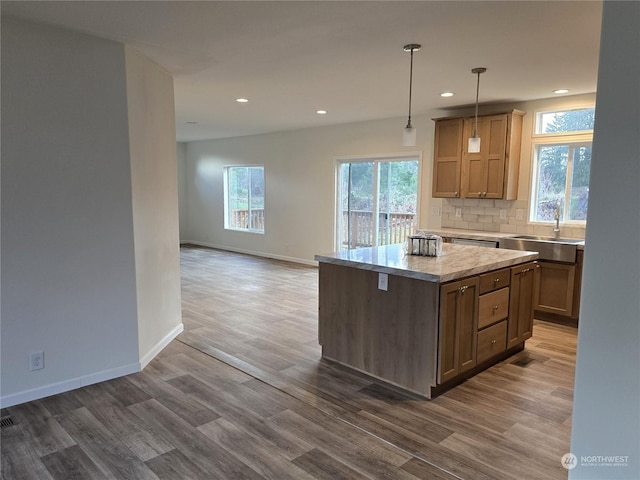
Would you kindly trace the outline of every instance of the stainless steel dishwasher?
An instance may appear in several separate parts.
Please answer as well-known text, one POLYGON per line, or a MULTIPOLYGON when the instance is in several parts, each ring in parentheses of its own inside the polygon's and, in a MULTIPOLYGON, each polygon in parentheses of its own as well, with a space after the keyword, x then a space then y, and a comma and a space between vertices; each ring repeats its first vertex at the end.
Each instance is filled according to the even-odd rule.
POLYGON ((498 248, 498 242, 491 240, 486 240, 470 239, 453 237, 450 239, 450 243, 466 245, 478 246, 492 248, 498 248))

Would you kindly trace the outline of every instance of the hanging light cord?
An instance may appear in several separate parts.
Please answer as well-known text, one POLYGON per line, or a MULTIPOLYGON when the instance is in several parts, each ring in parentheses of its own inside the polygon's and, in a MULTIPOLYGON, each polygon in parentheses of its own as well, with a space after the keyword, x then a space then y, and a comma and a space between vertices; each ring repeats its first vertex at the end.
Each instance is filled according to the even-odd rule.
POLYGON ((413 58, 414 48, 411 48, 410 53, 410 71, 409 92, 409 106, 408 123, 406 128, 412 128, 411 121, 411 115, 412 93, 412 76, 413 62, 413 58))
POLYGON ((477 75, 477 84, 476 97, 475 114, 475 118, 474 133, 473 138, 477 138, 478 113, 479 89, 479 84, 481 71, 478 68, 477 75))
POLYGON ((484 67, 477 67, 472 69, 472 73, 477 74, 477 84, 476 95, 475 114, 475 118, 474 131, 473 138, 477 138, 478 113, 479 90, 480 75, 488 70, 484 67))

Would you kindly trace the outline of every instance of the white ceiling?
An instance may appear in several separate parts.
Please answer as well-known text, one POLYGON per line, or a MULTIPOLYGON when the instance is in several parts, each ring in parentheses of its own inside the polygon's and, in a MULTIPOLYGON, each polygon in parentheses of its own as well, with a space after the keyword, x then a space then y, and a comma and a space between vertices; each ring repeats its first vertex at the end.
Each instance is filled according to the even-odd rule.
POLYGON ((385 118, 406 116, 408 101, 409 55, 402 50, 406 43, 421 43, 423 48, 414 54, 413 115, 418 115, 436 109, 467 106, 475 102, 476 77, 470 73, 473 67, 484 66, 489 70, 481 76, 480 93, 481 103, 520 101, 551 97, 553 89, 568 88, 571 94, 594 93, 596 84, 602 2, 596 1, 410 1, 256 1, 160 1, 1 2, 2 13, 57 25, 130 44, 174 74, 177 136, 178 141, 212 139, 385 118), (442 91, 455 91, 455 97, 440 98, 442 91), (246 105, 234 102, 239 96, 251 100, 246 105), (329 111, 325 116, 316 115, 317 108, 329 111))

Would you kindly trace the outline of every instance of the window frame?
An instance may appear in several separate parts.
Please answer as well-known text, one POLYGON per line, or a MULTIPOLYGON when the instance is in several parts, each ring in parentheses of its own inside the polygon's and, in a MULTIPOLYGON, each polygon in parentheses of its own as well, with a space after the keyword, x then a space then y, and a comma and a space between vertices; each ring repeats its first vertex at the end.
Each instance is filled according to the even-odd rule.
MULTIPOLYGON (((364 155, 351 155, 336 157, 334 159, 334 220, 333 224, 334 232, 334 246, 336 251, 342 250, 341 245, 341 232, 343 227, 342 220, 342 204, 340 200, 343 194, 342 185, 340 181, 340 170, 343 164, 354 163, 373 163, 373 192, 374 198, 378 198, 378 167, 380 163, 391 162, 399 162, 417 160, 418 164, 418 169, 415 225, 416 230, 420 224, 420 210, 422 195, 423 158, 422 151, 410 151, 399 153, 384 153, 364 155)), ((374 202, 372 214, 374 219, 375 231, 377 231, 378 225, 378 202, 374 202)))
POLYGON ((584 146, 588 146, 592 149, 592 134, 559 136, 555 136, 552 138, 545 138, 544 141, 537 141, 533 142, 532 147, 533 151, 532 155, 533 161, 532 183, 530 203, 529 222, 537 224, 551 224, 555 222, 547 220, 536 220, 536 216, 539 185, 538 179, 539 173, 538 148, 545 146, 568 146, 569 152, 565 182, 563 208, 560 217, 560 224, 571 226, 582 226, 586 225, 586 220, 572 220, 568 219, 567 211, 570 207, 571 182, 573 171, 573 155, 570 153, 575 149, 584 146))
POLYGON ((546 113, 568 112, 570 111, 595 109, 595 104, 583 104, 581 105, 575 105, 563 108, 543 109, 538 109, 534 111, 533 127, 532 138, 535 143, 538 139, 545 138, 560 137, 562 138, 567 137, 582 136, 586 135, 591 136, 593 135, 593 129, 587 130, 580 130, 564 132, 538 133, 539 118, 546 113))
POLYGON ((263 228, 252 228, 251 188, 248 188, 247 197, 247 202, 248 218, 249 224, 248 228, 236 228, 231 226, 230 211, 230 188, 229 181, 231 169, 242 168, 247 169, 248 181, 250 186, 251 182, 250 169, 262 168, 264 191, 264 195, 263 218, 266 212, 266 184, 266 172, 263 164, 235 164, 233 165, 227 165, 223 166, 223 205, 224 210, 223 215, 224 229, 229 231, 250 233, 264 235, 266 231, 266 223, 263 219, 263 228))

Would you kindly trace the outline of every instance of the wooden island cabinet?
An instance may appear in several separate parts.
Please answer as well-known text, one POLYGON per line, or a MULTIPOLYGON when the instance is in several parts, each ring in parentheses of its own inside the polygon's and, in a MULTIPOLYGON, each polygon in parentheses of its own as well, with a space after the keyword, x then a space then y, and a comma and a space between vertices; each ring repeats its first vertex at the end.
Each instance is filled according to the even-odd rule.
POLYGON ((524 341, 530 336, 534 302, 534 284, 529 285, 525 270, 535 268, 536 253, 462 245, 445 244, 442 257, 425 257, 406 255, 400 245, 357 249, 316 256, 319 266, 319 338, 323 358, 336 362, 408 391, 430 398, 524 348, 524 341))

